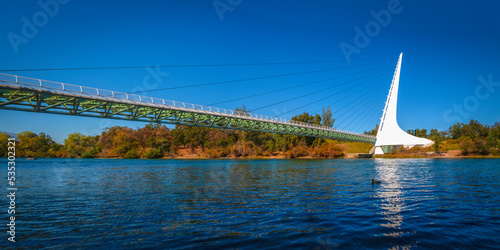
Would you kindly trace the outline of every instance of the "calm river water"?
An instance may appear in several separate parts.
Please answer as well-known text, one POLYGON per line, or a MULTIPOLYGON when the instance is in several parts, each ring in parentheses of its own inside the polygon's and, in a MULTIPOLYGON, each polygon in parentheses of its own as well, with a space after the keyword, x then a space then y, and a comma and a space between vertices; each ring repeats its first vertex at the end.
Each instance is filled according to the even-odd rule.
MULTIPOLYGON (((492 249, 500 247, 500 160, 368 159, 312 160, 166 160, 40 159, 33 161, 18 159, 16 169, 18 190, 16 194, 16 244, 8 243, 6 233, 0 243, 0 247, 73 249, 78 248, 119 249, 126 248, 190 249, 439 249, 492 249), (374 185, 369 181, 373 178, 382 182, 374 185)), ((6 231, 8 199, 4 194, 1 204, 4 232, 6 231)), ((4 173, 2 178, 4 193, 7 194, 7 162, 3 159, 4 173)))

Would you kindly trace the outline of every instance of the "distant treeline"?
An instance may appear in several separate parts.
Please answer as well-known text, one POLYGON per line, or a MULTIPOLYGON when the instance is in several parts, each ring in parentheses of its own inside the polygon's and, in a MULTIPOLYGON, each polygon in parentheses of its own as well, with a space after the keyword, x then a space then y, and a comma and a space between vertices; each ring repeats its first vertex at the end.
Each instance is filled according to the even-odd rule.
MULTIPOLYGON (((142 128, 138 129, 117 126, 105 129, 100 136, 91 136, 75 133, 68 135, 63 144, 55 143, 50 136, 44 133, 36 134, 29 131, 20 133, 17 138, 16 155, 20 157, 70 157, 93 158, 155 158, 184 156, 183 154, 196 155, 209 158, 232 157, 239 157, 278 156, 290 158, 301 157, 318 157, 329 158, 342 157, 345 149, 335 141, 318 138, 247 131, 229 130, 189 126, 178 126, 171 130, 165 126, 161 126, 157 124, 149 124, 142 128)), ((327 126, 333 126, 334 120, 331 113, 331 107, 323 108, 322 114, 310 115, 306 113, 293 117, 292 120, 327 126)), ((8 135, 0 134, 1 151, 0 156, 5 156, 8 135)), ((353 143, 353 148, 360 148, 364 151, 368 151, 371 145, 364 143, 353 143)), ((239 111, 246 112, 244 105, 239 111)))
MULTIPOLYGON (((462 155, 487 155, 491 154, 496 155, 500 155, 500 122, 495 122, 495 124, 491 126, 482 124, 475 120, 471 119, 468 124, 460 123, 460 122, 452 126, 447 131, 439 131, 436 129, 431 129, 429 133, 428 133, 427 129, 421 129, 407 130, 407 133, 420 137, 428 138, 434 141, 435 143, 432 147, 433 151, 461 150, 462 155)), ((376 135, 378 130, 378 124, 375 129, 364 134, 369 134, 376 135)))
POLYGON ((463 155, 487 155, 489 154, 500 155, 500 122, 496 122, 491 126, 482 124, 472 118, 468 124, 458 123, 452 126, 446 131, 441 131, 439 132, 435 129, 431 130, 429 135, 425 129, 412 131, 414 132, 412 133, 418 136, 422 135, 436 142, 435 148, 445 147, 458 144, 463 155))
MULTIPOLYGON (((16 157, 60 157, 83 158, 147 158, 178 157, 186 154, 209 158, 234 157, 261 157, 277 156, 289 158, 304 157, 332 158, 341 157, 348 152, 367 153, 373 145, 365 143, 341 143, 337 141, 318 138, 257 132, 209 128, 189 126, 176 126, 175 130, 156 124, 149 124, 142 128, 138 129, 117 126, 105 129, 100 136, 91 136, 75 133, 68 135, 63 144, 55 143, 50 136, 44 133, 37 134, 27 131, 17 134, 16 157)), ((452 126, 446 131, 439 131, 433 128, 428 134, 426 129, 407 130, 411 134, 436 141, 432 148, 417 150, 430 151, 461 150, 463 155, 500 155, 500 123, 498 122, 491 126, 481 124, 472 119, 468 124, 458 123, 452 126)), ((293 120, 332 126, 334 122, 331 115, 331 109, 323 109, 322 115, 310 115, 306 113, 293 117, 293 120)), ((0 156, 6 156, 8 135, 0 133, 0 156)), ((364 133, 375 135, 379 127, 364 133)))

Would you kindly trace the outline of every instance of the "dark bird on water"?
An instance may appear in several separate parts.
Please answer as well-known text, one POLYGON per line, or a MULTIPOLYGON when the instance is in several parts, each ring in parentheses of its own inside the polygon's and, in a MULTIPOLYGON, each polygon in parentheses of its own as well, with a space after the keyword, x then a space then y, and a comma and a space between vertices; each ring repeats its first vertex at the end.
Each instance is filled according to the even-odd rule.
POLYGON ((374 184, 379 184, 382 182, 380 181, 376 181, 373 179, 371 179, 371 183, 374 184))

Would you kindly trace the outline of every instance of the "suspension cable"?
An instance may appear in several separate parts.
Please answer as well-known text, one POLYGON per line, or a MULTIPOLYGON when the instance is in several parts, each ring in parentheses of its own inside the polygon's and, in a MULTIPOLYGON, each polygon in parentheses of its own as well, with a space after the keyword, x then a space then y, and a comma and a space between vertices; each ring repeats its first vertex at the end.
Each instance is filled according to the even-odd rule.
MULTIPOLYGON (((385 75, 379 75, 379 76, 372 78, 362 82, 359 84, 343 90, 332 94, 322 98, 318 99, 314 101, 301 106, 293 109, 286 112, 281 113, 278 117, 283 115, 297 110, 310 105, 329 98, 338 94, 343 93, 356 87, 358 87, 374 80, 383 76, 385 75)), ((345 99, 347 97, 345 97, 340 100, 336 102, 338 102, 345 99)), ((319 110, 317 111, 312 113, 312 114, 316 113, 321 110, 319 110)), ((351 96, 357 93, 356 92, 350 95, 351 96)))
MULTIPOLYGON (((160 65, 154 66, 160 68, 177 68, 200 67, 223 67, 246 66, 255 66, 278 65, 283 65, 306 64, 317 64, 328 63, 345 62, 345 60, 328 60, 324 61, 312 61, 290 62, 276 62, 254 63, 237 63, 215 64, 190 64, 168 65, 160 65)), ((143 68, 152 67, 150 64, 145 66, 119 66, 97 67, 79 67, 57 68, 43 68, 21 69, 0 69, 0 71, 5 72, 45 71, 58 71, 81 70, 105 70, 128 69, 136 69, 143 68)), ((373 59, 359 60, 362 61, 366 61, 381 60, 386 61, 391 59, 385 58, 387 59, 373 59)))
MULTIPOLYGON (((302 84, 295 85, 293 86, 275 90, 260 93, 246 96, 218 102, 209 104, 206 106, 212 106, 220 104, 225 103, 241 100, 250 98, 264 95, 283 91, 291 89, 300 87, 314 84, 339 78, 357 74, 365 72, 367 70, 365 70, 357 72, 348 74, 340 76, 333 77, 319 80, 302 84)), ((338 68, 341 69, 354 68, 352 67, 346 67, 342 68, 338 68)), ((362 65, 365 66, 374 65, 372 64, 368 64, 366 65, 362 65)))
MULTIPOLYGON (((286 112, 281 113, 278 117, 280 116, 291 112, 318 102, 331 97, 338 94, 342 93, 355 87, 357 87, 381 77, 386 75, 380 75, 378 76, 363 82, 350 88, 344 89, 346 90, 340 91, 335 93, 309 103, 301 106, 299 107, 286 112)), ((329 105, 332 105, 344 100, 349 97, 354 95, 358 93, 359 92, 355 92, 329 105)), ((316 111, 311 114, 314 114, 322 110, 323 109, 320 109, 316 111)), ((373 88, 371 89, 374 89, 379 86, 378 85, 373 88)), ((377 82, 380 83, 384 81, 382 81, 377 82)), ((365 92, 368 93, 369 93, 369 91, 365 92)))
POLYGON ((360 80, 365 78, 379 73, 383 71, 377 71, 379 72, 372 73, 362 77, 349 81, 345 82, 341 84, 330 87, 316 91, 306 94, 298 96, 281 101, 273 103, 268 105, 262 106, 258 108, 251 110, 251 112, 255 112, 257 110, 263 109, 269 107, 279 104, 287 102, 308 96, 314 94, 325 91, 326 90, 338 87, 352 82, 360 80))
MULTIPOLYGON (((362 108, 364 107, 362 106, 355 111, 350 114, 347 118, 343 120, 338 124, 337 123, 337 128, 345 121, 347 120, 355 114, 362 108)), ((378 97, 378 95, 379 95, 385 91, 383 88, 381 91, 377 92, 377 94, 372 96, 373 97, 369 100, 368 100, 369 102, 374 101, 372 100, 378 97)), ((349 125, 353 122, 351 121, 348 125, 349 125)), ((353 109, 352 108, 350 109, 349 110, 349 111, 353 109)), ((346 113, 345 111, 344 115, 346 113)), ((354 118, 357 119, 357 118, 358 117, 354 118)), ((339 117, 341 117, 340 115, 339 117)))
MULTIPOLYGON (((191 85, 179 86, 164 88, 157 89, 153 90, 149 90, 130 92, 128 93, 131 94, 145 92, 168 90, 187 88, 206 86, 230 83, 249 81, 267 79, 283 77, 301 75, 317 73, 337 70, 340 68, 327 68, 329 69, 324 69, 320 70, 310 71, 294 73, 282 74, 278 75, 264 76, 251 78, 232 80, 214 82, 210 83, 196 84, 191 85)), ((354 67, 361 67, 366 65, 361 65, 363 66, 351 66, 354 67)), ((376 64, 380 64, 378 63, 373 63, 376 64)))

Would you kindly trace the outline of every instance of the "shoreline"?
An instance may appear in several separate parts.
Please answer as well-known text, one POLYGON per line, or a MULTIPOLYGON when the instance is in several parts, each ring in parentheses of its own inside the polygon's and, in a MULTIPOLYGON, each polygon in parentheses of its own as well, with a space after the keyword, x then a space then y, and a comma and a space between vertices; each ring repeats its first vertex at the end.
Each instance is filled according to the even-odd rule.
POLYGON ((349 156, 331 158, 317 157, 297 157, 293 158, 281 157, 267 157, 263 156, 255 157, 223 157, 215 158, 199 156, 193 157, 186 156, 174 157, 166 157, 150 159, 146 158, 132 158, 134 159, 120 157, 112 158, 86 158, 64 157, 58 157, 54 158, 48 157, 39 157, 35 159, 27 159, 33 157, 19 157, 20 159, 27 160, 50 159, 91 159, 108 160, 106 159, 115 160, 182 160, 323 160, 346 159, 358 159, 362 160, 371 159, 500 159, 500 156, 488 155, 483 156, 481 155, 455 156, 434 156, 412 155, 407 155, 403 156, 397 155, 381 155, 377 156, 373 156, 372 158, 361 158, 349 156))

